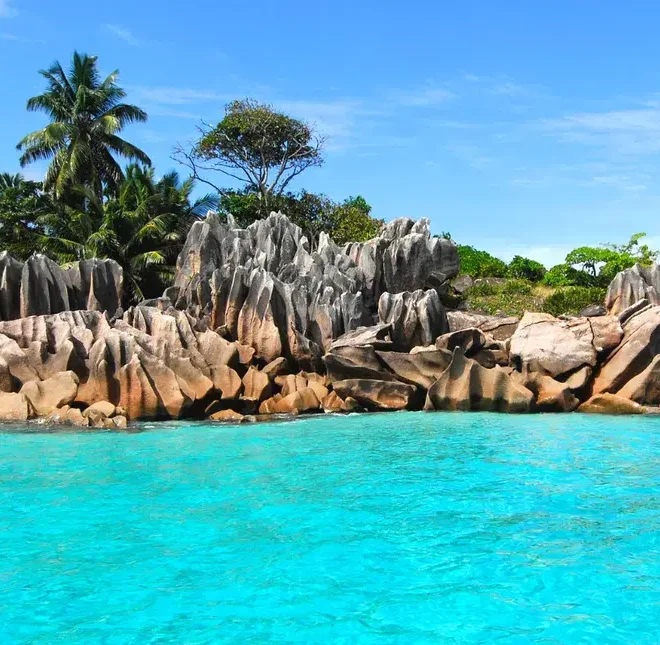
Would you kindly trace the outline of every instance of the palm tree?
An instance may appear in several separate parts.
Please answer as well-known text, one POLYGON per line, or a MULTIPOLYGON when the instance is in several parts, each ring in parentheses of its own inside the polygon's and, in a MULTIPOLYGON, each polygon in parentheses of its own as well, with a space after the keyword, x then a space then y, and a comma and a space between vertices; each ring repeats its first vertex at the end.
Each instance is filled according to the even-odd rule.
POLYGON ((44 232, 39 222, 42 217, 51 216, 61 213, 63 207, 54 203, 50 196, 42 191, 40 183, 28 180, 19 174, 1 173, 0 178, 0 251, 8 251, 10 255, 22 260, 26 259, 36 250, 40 250, 40 238, 44 232))
POLYGON ((132 165, 127 167, 124 180, 119 187, 118 195, 104 201, 88 189, 82 189, 87 205, 86 209, 69 209, 68 217, 55 216, 40 222, 47 232, 42 238, 46 251, 61 264, 91 258, 112 258, 122 266, 124 271, 125 304, 133 304, 145 298, 161 295, 174 274, 176 259, 192 223, 204 215, 208 209, 217 207, 217 197, 209 194, 191 203, 191 195, 194 184, 192 178, 181 182, 177 172, 169 173, 156 182, 153 169, 132 165))
POLYGON ((119 155, 151 166, 150 158, 140 149, 117 135, 129 123, 146 121, 147 114, 137 107, 119 102, 127 95, 116 83, 118 72, 114 72, 102 81, 97 68, 97 57, 74 52, 70 72, 66 74, 58 61, 48 69, 39 72, 49 82, 45 92, 28 100, 27 110, 47 112, 51 121, 47 126, 24 137, 16 147, 23 152, 20 161, 22 166, 38 160, 51 159, 43 184, 45 190, 53 192, 59 200, 71 194, 73 185, 88 187, 100 198, 104 186, 114 195, 124 177, 122 169, 113 155, 119 155))

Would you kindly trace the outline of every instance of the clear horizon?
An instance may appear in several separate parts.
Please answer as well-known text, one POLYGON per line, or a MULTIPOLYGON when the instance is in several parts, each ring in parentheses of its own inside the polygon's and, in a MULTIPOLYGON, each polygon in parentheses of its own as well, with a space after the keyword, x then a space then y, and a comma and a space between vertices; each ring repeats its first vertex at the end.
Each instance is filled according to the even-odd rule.
POLYGON ((84 6, 76 0, 54 5, 41 1, 0 0, 0 70, 9 83, 0 107, 0 171, 19 172, 40 180, 45 166, 33 165, 21 170, 15 146, 21 136, 45 124, 45 115, 26 112, 25 102, 45 87, 37 72, 58 59, 66 68, 74 49, 98 56, 102 73, 120 69, 119 84, 128 91, 128 100, 148 111, 149 123, 130 127, 126 136, 152 156, 158 175, 174 168, 185 174, 169 157, 174 143, 190 141, 200 119, 218 122, 228 101, 249 96, 314 123, 329 139, 323 168, 306 171, 291 188, 324 193, 337 200, 360 193, 373 207, 373 215, 388 220, 401 216, 430 217, 434 234, 449 230, 456 241, 481 248, 507 261, 517 253, 551 265, 561 262, 568 251, 579 245, 626 241, 633 232, 645 231, 656 248, 660 246, 658 160, 660 149, 660 84, 652 50, 659 48, 654 31, 660 7, 650 2, 636 3, 634 11, 616 2, 558 2, 544 6, 520 2, 447 4, 337 1, 312 7, 303 2, 251 3, 249 14, 240 2, 180 4, 173 13, 152 2, 84 6))

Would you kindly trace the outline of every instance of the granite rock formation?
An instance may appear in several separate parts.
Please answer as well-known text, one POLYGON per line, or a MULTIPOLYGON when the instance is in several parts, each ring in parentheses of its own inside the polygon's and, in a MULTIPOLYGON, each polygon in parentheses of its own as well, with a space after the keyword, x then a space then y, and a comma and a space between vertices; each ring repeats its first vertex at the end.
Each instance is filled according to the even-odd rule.
POLYGON ((632 268, 623 271, 617 274, 607 290, 605 302, 605 307, 610 314, 617 315, 641 300, 646 300, 650 304, 656 305, 660 304, 660 265, 654 264, 648 267, 643 267, 636 263, 632 268))
POLYGON ((375 240, 341 248, 323 234, 315 247, 285 215, 275 214, 242 230, 212 214, 194 225, 178 260, 175 282, 161 297, 121 311, 122 269, 111 261, 85 260, 66 270, 37 254, 23 264, 0 254, 0 419, 24 422, 35 417, 85 428, 117 430, 138 419, 203 418, 235 424, 285 414, 399 410, 470 410, 508 412, 562 412, 647 413, 660 404, 660 306, 657 302, 654 270, 634 268, 618 276, 610 289, 609 314, 594 310, 569 319, 528 312, 520 320, 445 309, 441 295, 458 272, 457 248, 449 241, 429 236, 428 222, 403 219, 390 223, 375 240))
POLYGON ((291 359, 304 368, 314 369, 320 367, 320 359, 336 339, 359 328, 380 322, 390 325, 391 340, 400 348, 409 349, 421 340, 429 341, 446 329, 445 312, 435 289, 458 273, 458 256, 454 243, 430 235, 428 220, 399 219, 387 225, 379 237, 362 244, 352 244, 340 249, 327 235, 322 233, 315 250, 300 228, 283 215, 274 213, 244 229, 236 228, 231 219, 225 224, 211 212, 205 220, 194 225, 178 260, 174 286, 164 294, 177 309, 185 310, 195 317, 207 319, 211 328, 220 330, 226 337, 254 348, 257 359, 269 362, 280 356, 291 359))
POLYGON ((103 260, 93 259, 80 261, 67 269, 63 269, 44 255, 34 254, 24 264, 12 258, 4 251, 0 256, 0 320, 13 320, 34 315, 45 315, 77 310, 106 311, 113 317, 121 306, 123 277, 123 269, 113 260, 103 260))

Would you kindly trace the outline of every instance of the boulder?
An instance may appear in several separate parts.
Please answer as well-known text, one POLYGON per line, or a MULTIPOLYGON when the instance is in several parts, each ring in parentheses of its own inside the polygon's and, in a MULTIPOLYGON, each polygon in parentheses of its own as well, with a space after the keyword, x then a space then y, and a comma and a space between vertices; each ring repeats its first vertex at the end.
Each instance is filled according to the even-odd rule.
POLYGON ((595 414, 623 415, 634 414, 644 414, 645 408, 639 404, 626 398, 609 393, 601 393, 593 396, 578 408, 579 412, 595 414))
POLYGON ((303 388, 285 396, 277 395, 263 402, 259 408, 259 414, 294 414, 315 411, 320 408, 320 403, 314 391, 310 388, 303 388))
POLYGON ((486 345, 486 337, 480 329, 473 327, 468 327, 463 329, 441 335, 436 339, 435 344, 436 348, 446 350, 453 353, 454 349, 458 347, 461 348, 464 354, 469 357, 474 355, 486 345))
POLYGON ((618 346, 622 339, 623 335, 623 330, 619 319, 615 316, 604 315, 597 317, 589 318, 589 323, 591 327, 593 335, 593 343, 596 350, 599 355, 605 354, 618 346))
POLYGON ((33 416, 33 410, 29 400, 23 393, 12 393, 0 392, 0 420, 5 421, 26 421, 33 416))
POLYGON ((417 345, 429 345, 440 335, 448 330, 445 310, 436 291, 432 290, 424 291, 419 289, 412 292, 391 293, 387 292, 381 295, 378 305, 378 314, 380 323, 390 325, 393 348, 399 351, 408 351, 417 345))
POLYGON ((111 417, 115 415, 116 409, 115 405, 107 401, 99 401, 94 403, 83 411, 83 416, 87 417, 91 414, 99 413, 104 417, 111 417))
POLYGON ((348 379, 333 383, 333 389, 341 399, 347 400, 349 397, 357 401, 359 405, 370 410, 400 410, 415 407, 417 399, 417 388, 412 385, 397 382, 366 379, 348 379))
POLYGON ((288 365, 287 361, 284 357, 280 357, 267 364, 261 371, 268 376, 271 381, 275 379, 276 377, 288 373, 288 365))
POLYGON ((110 420, 116 429, 127 429, 128 425, 128 419, 123 415, 116 415, 110 420))
POLYGON ((562 381, 569 389, 572 393, 581 398, 581 394, 585 391, 589 383, 593 373, 593 369, 587 365, 570 374, 562 376, 562 381))
POLYGON ((387 324, 379 324, 368 327, 360 327, 344 334, 335 340, 331 346, 331 351, 346 347, 357 347, 369 345, 376 349, 386 350, 394 348, 390 335, 391 325, 387 324))
POLYGON ((436 382, 429 388, 424 409, 431 410, 466 410, 521 413, 531 411, 534 400, 533 393, 519 383, 504 370, 498 367, 491 369, 483 368, 475 361, 465 357, 458 347, 454 352, 450 365, 436 382))
POLYGON ((457 294, 462 294, 469 290, 473 286, 474 282, 471 276, 464 274, 459 275, 451 281, 451 286, 457 294))
POLYGON ((259 401, 269 398, 272 392, 271 382, 268 375, 258 370, 254 367, 250 367, 243 378, 243 398, 259 401))
POLYGON ((594 304, 586 307, 579 312, 578 317, 598 317, 603 316, 607 314, 607 310, 603 305, 599 304, 594 304))
POLYGON ((426 390, 437 380, 449 365, 453 355, 446 350, 439 350, 434 348, 434 351, 414 353, 384 352, 378 351, 377 355, 380 360, 394 376, 398 380, 426 390))
POLYGON ((89 427, 90 423, 87 417, 83 416, 82 411, 78 408, 69 408, 66 413, 65 418, 65 422, 70 425, 78 427, 89 427))
POLYGON ((540 412, 570 412, 576 409, 580 403, 579 399, 575 396, 567 383, 561 383, 548 376, 526 370, 522 373, 514 372, 510 376, 525 388, 533 393, 535 397, 534 405, 534 409, 540 412))
POLYGON ((222 365, 211 369, 212 382, 215 390, 220 392, 223 400, 235 399, 238 398, 244 385, 244 382, 235 370, 225 365, 222 365))
POLYGON ((511 338, 516 329, 520 319, 516 317, 509 317, 491 316, 475 312, 465 311, 448 311, 447 314, 448 327, 450 332, 458 331, 469 328, 477 328, 491 337, 495 340, 503 341, 511 338))
POLYGON ((638 313, 627 320, 623 326, 623 337, 619 345, 611 353, 599 368, 594 378, 593 389, 593 394, 607 393, 615 393, 622 389, 625 385, 649 366, 656 355, 660 353, 660 306, 654 306, 638 313))
POLYGON ((52 413, 56 408, 69 404, 74 401, 78 389, 79 379, 77 375, 71 371, 67 371, 59 374, 44 381, 32 381, 23 385, 20 391, 29 401, 38 416, 46 417, 52 413))
POLYGON ((239 423, 244 421, 245 417, 241 414, 230 409, 225 409, 214 412, 209 416, 210 420, 217 421, 239 423))
POLYGON ((396 380, 393 374, 386 369, 372 346, 359 346, 355 347, 340 347, 323 357, 323 361, 326 368, 329 383, 348 379, 396 380))
POLYGON ((344 402, 337 394, 334 390, 326 395, 321 401, 321 406, 324 411, 328 413, 339 412, 343 411, 344 407, 344 402))
POLYGON ((533 371, 539 371, 555 378, 587 365, 592 367, 596 365, 598 353, 594 343, 594 333, 589 319, 559 320, 549 314, 526 312, 511 339, 510 352, 510 362, 521 372, 524 366, 533 371))
POLYGON ((623 386, 616 394, 621 397, 631 400, 643 405, 660 406, 660 353, 652 358, 652 362, 641 372, 626 382, 623 386))

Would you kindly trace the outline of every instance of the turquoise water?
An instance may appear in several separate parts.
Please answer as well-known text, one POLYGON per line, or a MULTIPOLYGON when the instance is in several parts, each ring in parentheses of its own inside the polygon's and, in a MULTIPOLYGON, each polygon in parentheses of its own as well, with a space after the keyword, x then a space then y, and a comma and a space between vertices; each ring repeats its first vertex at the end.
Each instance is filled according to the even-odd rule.
POLYGON ((397 413, 379 415, 302 419, 286 423, 226 427, 205 425, 151 425, 141 434, 0 434, 0 643, 200 644, 205 643, 659 643, 660 635, 660 419, 570 416, 510 416, 479 414, 397 413))

